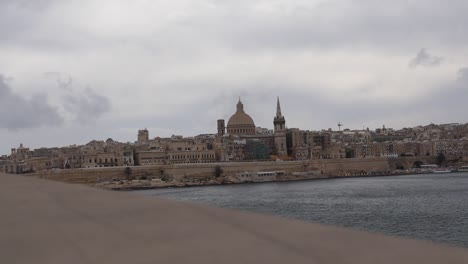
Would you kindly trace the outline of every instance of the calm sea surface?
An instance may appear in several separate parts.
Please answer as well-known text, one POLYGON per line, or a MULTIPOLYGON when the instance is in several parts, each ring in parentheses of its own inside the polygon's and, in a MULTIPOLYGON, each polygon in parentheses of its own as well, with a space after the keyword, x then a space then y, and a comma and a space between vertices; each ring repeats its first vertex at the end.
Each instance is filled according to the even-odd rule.
POLYGON ((144 195, 164 197, 179 200, 188 201, 227 208, 233 208, 250 211, 270 214, 316 222, 379 232, 387 234, 435 241, 468 247, 468 173, 443 174, 337 179, 274 183, 250 184, 164 189, 134 191, 144 195))

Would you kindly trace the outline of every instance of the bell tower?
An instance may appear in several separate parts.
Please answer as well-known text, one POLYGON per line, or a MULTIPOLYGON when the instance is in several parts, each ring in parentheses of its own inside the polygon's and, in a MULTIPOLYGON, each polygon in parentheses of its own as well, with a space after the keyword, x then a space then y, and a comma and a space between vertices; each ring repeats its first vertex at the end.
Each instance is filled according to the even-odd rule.
POLYGON ((138 143, 148 143, 149 141, 149 133, 147 129, 146 128, 142 130, 138 130, 138 143))
POLYGON ((276 154, 278 156, 286 156, 287 154, 286 137, 286 130, 285 119, 281 112, 281 109, 279 97, 277 99, 277 103, 276 116, 275 116, 273 121, 274 125, 274 138, 276 154))
POLYGON ((223 136, 225 133, 225 121, 224 119, 220 119, 218 120, 217 121, 217 126, 218 132, 218 136, 223 136))

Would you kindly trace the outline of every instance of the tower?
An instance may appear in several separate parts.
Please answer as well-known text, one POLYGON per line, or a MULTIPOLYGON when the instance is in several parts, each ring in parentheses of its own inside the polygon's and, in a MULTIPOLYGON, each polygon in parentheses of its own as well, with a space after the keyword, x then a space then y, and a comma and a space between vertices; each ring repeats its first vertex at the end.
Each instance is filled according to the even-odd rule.
POLYGON ((147 143, 149 140, 149 133, 147 129, 142 129, 144 130, 138 130, 138 142, 141 143, 147 143))
POLYGON ((225 121, 224 119, 220 119, 218 120, 217 121, 217 126, 218 132, 218 136, 223 136, 225 133, 225 121))
POLYGON ((285 119, 281 112, 279 97, 277 99, 277 105, 276 116, 275 116, 273 121, 274 125, 274 138, 276 154, 278 156, 286 156, 287 154, 286 137, 286 130, 285 119))

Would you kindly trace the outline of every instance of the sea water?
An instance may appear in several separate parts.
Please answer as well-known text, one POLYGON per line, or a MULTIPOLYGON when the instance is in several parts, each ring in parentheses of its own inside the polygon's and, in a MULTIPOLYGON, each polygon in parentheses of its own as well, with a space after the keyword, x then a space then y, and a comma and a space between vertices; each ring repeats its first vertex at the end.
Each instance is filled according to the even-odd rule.
POLYGON ((468 247, 468 173, 450 173, 448 174, 438 174, 395 176, 332 179, 289 182, 212 186, 147 190, 135 192, 145 195, 157 196, 227 208, 232 208, 275 215, 307 221, 341 226, 393 235, 439 242, 468 247))

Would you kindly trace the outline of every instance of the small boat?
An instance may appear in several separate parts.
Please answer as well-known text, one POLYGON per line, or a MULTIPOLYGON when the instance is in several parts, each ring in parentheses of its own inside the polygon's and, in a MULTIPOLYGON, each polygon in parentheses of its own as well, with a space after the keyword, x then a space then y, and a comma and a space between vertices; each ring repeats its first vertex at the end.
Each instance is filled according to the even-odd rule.
POLYGON ((431 171, 434 173, 449 173, 452 171, 448 168, 436 168, 431 171))
POLYGON ((468 172, 468 166, 462 166, 457 170, 460 172, 468 172))

